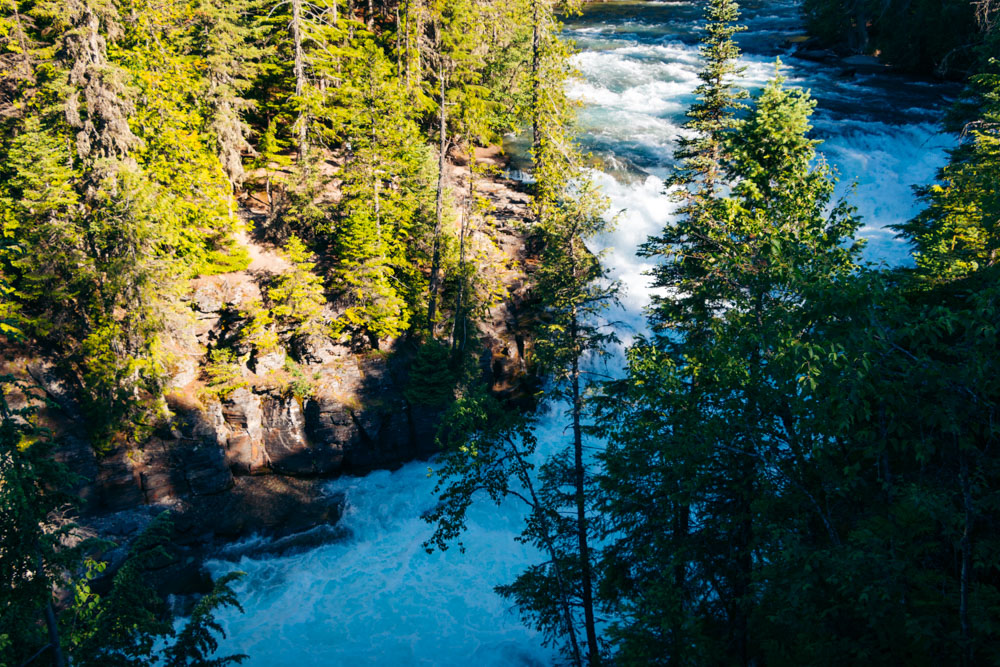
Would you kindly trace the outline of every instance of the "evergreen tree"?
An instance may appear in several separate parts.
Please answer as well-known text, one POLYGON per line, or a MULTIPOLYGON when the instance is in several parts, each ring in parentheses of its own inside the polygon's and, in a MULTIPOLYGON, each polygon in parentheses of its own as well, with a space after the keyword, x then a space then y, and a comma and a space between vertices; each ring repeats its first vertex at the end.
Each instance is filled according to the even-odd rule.
POLYGON ((89 561, 85 578, 76 583, 74 604, 63 613, 69 629, 66 641, 72 664, 93 667, 100 665, 132 667, 164 664, 170 667, 184 665, 215 667, 245 661, 246 655, 212 656, 218 645, 216 634, 225 635, 213 616, 220 607, 232 606, 242 610, 230 585, 243 575, 238 572, 220 578, 209 593, 199 600, 186 624, 175 634, 162 601, 144 580, 145 572, 172 559, 166 549, 172 537, 173 527, 167 513, 161 513, 131 545, 128 557, 115 574, 110 591, 105 595, 96 595, 89 586, 89 577, 104 569, 104 565, 89 561))
MULTIPOLYGON (((156 642, 173 634, 170 624, 162 618, 162 604, 143 581, 146 566, 162 563, 164 543, 170 538, 170 524, 164 514, 133 544, 131 555, 116 573, 111 591, 103 598, 91 592, 89 581, 106 566, 83 557, 87 552, 104 545, 88 538, 69 548, 65 542, 76 526, 57 519, 78 500, 69 492, 77 477, 53 458, 54 444, 50 432, 37 425, 36 407, 42 400, 42 391, 5 376, 0 379, 0 530, 4 546, 0 553, 0 568, 8 585, 0 592, 0 659, 5 664, 25 664, 41 658, 55 665, 157 665, 156 642), (56 611, 56 596, 82 568, 85 574, 72 585, 75 595, 58 615, 56 611), (14 395, 27 406, 14 409, 7 398, 14 395)), ((219 606, 238 605, 230 585, 238 574, 218 580, 214 591, 200 601, 192 617, 165 653, 169 664, 220 665, 242 661, 242 655, 213 659, 207 654, 216 649, 214 634, 221 632, 212 615, 219 606)))
MULTIPOLYGON (((718 195, 679 221, 678 228, 699 223, 711 233, 677 237, 672 250, 674 280, 668 284, 679 297, 672 305, 662 301, 651 315, 663 334, 653 342, 641 341, 630 353, 630 377, 620 389, 631 400, 611 429, 604 484, 607 513, 615 534, 621 533, 607 553, 606 596, 623 610, 625 619, 615 630, 622 655, 634 659, 659 654, 671 664, 756 664, 761 660, 762 648, 753 635, 762 569, 767 567, 769 549, 780 543, 763 509, 777 488, 804 488, 811 469, 806 443, 813 437, 809 406, 814 385, 801 362, 815 352, 810 335, 825 317, 809 300, 834 289, 854 271, 859 244, 848 244, 857 224, 842 205, 827 211, 834 184, 825 165, 813 165, 816 142, 807 138, 812 103, 804 93, 784 90, 778 78, 761 93, 749 118, 737 124, 725 141, 725 174, 733 185, 731 196, 718 195), (639 506, 639 497, 656 500, 639 506)), ((822 516, 822 498, 811 497, 822 516)))
POLYGON ((1000 73, 1000 63, 993 59, 988 69, 972 78, 964 106, 974 109, 972 118, 962 123, 963 144, 952 152, 950 161, 938 174, 939 183, 918 189, 918 195, 928 206, 920 215, 897 228, 913 244, 919 274, 931 281, 949 281, 997 264, 1000 260, 1000 220, 996 217, 1000 208, 1000 73))
POLYGON ((233 190, 240 185, 244 174, 242 154, 253 149, 248 140, 251 130, 244 117, 253 103, 245 97, 251 86, 264 50, 256 44, 259 31, 251 21, 251 15, 262 8, 257 0, 242 0, 238 2, 219 2, 215 0, 204 0, 198 7, 197 22, 192 31, 192 48, 203 60, 207 70, 203 75, 209 108, 210 128, 215 137, 219 159, 233 190))
POLYGON ((732 37, 745 28, 735 23, 740 15, 735 0, 712 0, 706 8, 707 23, 700 54, 704 64, 698 75, 701 83, 696 89, 697 101, 691 108, 685 128, 695 133, 692 138, 681 138, 676 156, 679 166, 669 182, 673 197, 680 203, 678 223, 665 228, 660 236, 651 238, 640 248, 640 254, 649 257, 663 256, 668 260, 657 265, 652 274, 654 287, 671 287, 681 280, 686 283, 687 291, 665 298, 654 297, 654 304, 663 311, 653 318, 669 326, 672 322, 693 321, 708 307, 699 288, 699 281, 711 282, 713 269, 705 260, 717 247, 717 238, 726 235, 722 217, 716 211, 718 190, 724 175, 727 137, 736 125, 735 113, 743 107, 740 101, 747 93, 733 81, 742 75, 743 69, 739 62, 739 50, 732 37))
POLYGON ((804 359, 803 372, 813 389, 800 433, 805 472, 762 507, 761 521, 772 526, 775 543, 761 576, 758 632, 768 665, 833 664, 845 660, 881 665, 988 664, 994 658, 995 630, 979 621, 995 613, 997 581, 990 567, 975 567, 976 560, 995 547, 994 495, 996 466, 987 453, 996 431, 990 424, 996 413, 995 354, 987 351, 995 342, 996 297, 991 271, 971 279, 929 289, 898 274, 864 274, 843 284, 815 306, 826 314, 804 359))
POLYGON ((10 281, 10 291, 5 297, 18 304, 28 332, 43 336, 55 331, 61 334, 70 330, 83 316, 79 295, 92 274, 91 263, 83 248, 83 233, 75 221, 81 204, 79 195, 71 185, 78 174, 70 165, 73 155, 65 146, 66 134, 43 130, 37 117, 26 120, 23 130, 7 144, 0 213, 3 222, 4 248, 4 272, 10 281))
POLYGON ((442 238, 445 212, 446 186, 446 160, 454 139, 450 132, 448 107, 464 103, 468 106, 471 98, 477 102, 480 89, 478 85, 482 61, 476 40, 477 35, 476 24, 478 17, 474 3, 437 1, 431 4, 429 10, 433 30, 434 78, 428 83, 433 85, 436 107, 438 142, 438 171, 436 209, 428 293, 427 325, 430 335, 434 337, 442 269, 442 238))
POLYGON ((192 93, 201 85, 189 55, 186 29, 178 5, 129 5, 124 21, 114 6, 80 1, 64 5, 38 4, 32 9, 34 22, 48 27, 31 43, 33 57, 49 63, 35 88, 25 89, 21 104, 30 112, 5 146, 9 179, 2 194, 5 235, 12 241, 5 271, 32 334, 51 339, 77 364, 89 398, 86 403, 97 442, 106 443, 118 432, 135 434, 145 428, 157 402, 162 371, 156 348, 161 316, 170 297, 167 276, 214 270, 220 263, 229 268, 243 260, 233 247, 233 224, 228 215, 228 188, 192 93))
POLYGON ((342 92, 345 108, 356 110, 344 129, 351 149, 343 173, 342 217, 334 231, 334 248, 339 262, 333 276, 334 286, 347 293, 348 301, 343 323, 355 331, 368 333, 373 344, 384 338, 397 336, 408 329, 414 312, 420 305, 413 297, 421 292, 422 280, 411 270, 426 232, 429 186, 425 177, 427 154, 418 137, 417 127, 407 110, 404 94, 392 76, 392 65, 377 46, 370 43, 362 47, 356 70, 352 69, 352 81, 342 92))
POLYGON ((292 265, 292 269, 279 275, 267 291, 267 297, 271 307, 270 314, 277 323, 282 335, 293 342, 303 343, 310 337, 327 335, 329 326, 325 321, 324 308, 326 304, 321 278, 314 272, 315 266, 309 251, 298 237, 292 236, 288 241, 284 249, 285 256, 292 265))
POLYGON ((996 5, 990 0, 968 2, 959 0, 804 0, 802 7, 808 29, 822 44, 846 48, 855 53, 873 54, 898 68, 927 75, 956 77, 966 74, 977 59, 976 50, 988 41, 986 35, 997 15, 996 5))
MULTIPOLYGON (((120 18, 114 8, 81 1, 61 6, 48 18, 65 30, 56 41, 64 59, 38 97, 55 94, 60 116, 49 115, 57 136, 75 138, 75 155, 66 156, 74 171, 64 174, 75 192, 77 206, 68 211, 70 224, 61 232, 56 257, 38 257, 34 260, 62 262, 74 255, 85 259, 65 270, 79 275, 67 284, 80 286, 69 304, 52 304, 48 294, 38 294, 39 305, 56 308, 54 320, 67 319, 69 352, 77 358, 86 391, 85 402, 96 441, 105 444, 117 432, 142 428, 148 409, 134 396, 146 391, 156 392, 160 370, 154 351, 158 317, 152 307, 155 300, 151 283, 163 268, 154 251, 156 216, 155 187, 148 182, 134 155, 142 150, 141 142, 128 123, 135 110, 127 69, 109 60, 106 34, 122 36, 120 18)), ((64 207, 70 202, 61 195, 55 202, 64 207)))
POLYGON ((12 410, 7 396, 15 390, 37 400, 35 392, 8 376, 0 379, 0 505, 0 537, 4 546, 0 552, 0 571, 6 583, 0 592, 0 660, 5 664, 22 664, 45 652, 54 665, 65 665, 61 632, 57 622, 54 603, 55 587, 60 583, 62 570, 74 560, 75 551, 60 549, 60 543, 68 528, 49 524, 49 514, 72 502, 65 490, 73 479, 69 471, 51 458, 52 443, 48 433, 34 425, 35 411, 30 407, 12 410))
POLYGON ((165 667, 223 667, 230 664, 241 664, 249 657, 241 654, 218 657, 214 657, 218 650, 217 634, 224 636, 224 631, 215 617, 215 611, 222 607, 232 607, 244 611, 230 585, 243 576, 241 572, 231 572, 216 581, 211 591, 197 602, 188 621, 178 634, 176 640, 165 652, 165 667))
POLYGON ((615 298, 617 287, 607 283, 605 270, 584 243, 608 229, 603 213, 607 204, 587 181, 571 182, 576 192, 559 202, 545 205, 547 216, 539 222, 544 245, 541 269, 535 283, 544 317, 536 341, 536 361, 550 379, 549 399, 568 403, 566 412, 572 434, 572 447, 549 461, 541 472, 543 502, 549 511, 572 514, 574 521, 561 520, 550 532, 528 534, 541 547, 547 539, 555 540, 564 571, 559 573, 549 568, 532 568, 513 583, 498 590, 517 601, 527 618, 558 618, 557 610, 546 608, 557 604, 558 598, 547 597, 544 591, 557 590, 567 577, 565 571, 575 573, 571 586, 578 587, 586 644, 583 654, 588 664, 595 665, 601 662, 601 651, 597 633, 594 561, 591 544, 594 533, 589 515, 592 494, 589 458, 584 452, 585 393, 588 384, 584 377, 583 364, 602 353, 614 338, 605 328, 600 315, 615 298))
MULTIPOLYGON (((587 249, 585 242, 608 229, 603 214, 606 203, 583 174, 578 153, 566 132, 570 119, 567 106, 549 107, 538 124, 539 144, 534 156, 536 185, 532 206, 539 218, 536 230, 544 247, 542 264, 534 285, 542 321, 537 329, 537 362, 552 382, 547 399, 565 404, 572 437, 572 446, 548 459, 536 475, 528 463, 537 445, 524 421, 497 420, 490 400, 475 392, 457 405, 451 421, 456 431, 449 436, 438 487, 443 503, 428 519, 439 526, 430 544, 442 549, 463 530, 466 512, 477 489, 486 488, 495 503, 512 496, 525 501, 529 513, 521 540, 534 544, 550 557, 546 563, 532 566, 511 583, 496 589, 517 604, 525 620, 545 633, 576 664, 600 664, 601 658, 595 607, 593 559, 591 546, 589 457, 584 456, 585 382, 582 365, 614 338, 603 330, 600 314, 615 297, 616 287, 607 283, 600 260, 587 249)), ((566 71, 563 67, 551 71, 558 77, 566 71)))
POLYGON ((446 549, 454 542, 464 551, 460 537, 466 526, 468 511, 478 493, 484 491, 497 506, 513 498, 523 502, 527 513, 524 532, 520 539, 535 544, 549 558, 545 563, 532 566, 512 584, 498 587, 498 592, 515 600, 524 619, 543 631, 546 641, 557 644, 573 665, 583 666, 585 655, 577 613, 579 572, 573 571, 572 544, 567 544, 576 534, 557 510, 565 501, 552 505, 552 495, 559 495, 559 489, 551 485, 543 490, 532 462, 539 444, 533 433, 534 420, 510 411, 480 385, 472 384, 448 412, 444 421, 444 437, 439 439, 445 451, 437 465, 439 505, 424 518, 435 526, 434 534, 424 545, 427 550, 446 549))

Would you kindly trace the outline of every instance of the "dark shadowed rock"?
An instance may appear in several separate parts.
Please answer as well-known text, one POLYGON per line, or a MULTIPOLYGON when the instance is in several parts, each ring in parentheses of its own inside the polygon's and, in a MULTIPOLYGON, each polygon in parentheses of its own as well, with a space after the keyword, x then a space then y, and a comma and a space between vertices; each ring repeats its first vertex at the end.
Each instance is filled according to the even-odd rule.
POLYGON ((43 391, 47 398, 60 408, 69 418, 80 418, 79 404, 76 397, 78 389, 75 383, 51 361, 43 359, 33 359, 24 364, 28 375, 35 385, 43 391))
POLYGON ((221 448, 217 446, 199 445, 189 451, 183 464, 185 474, 191 493, 200 496, 222 493, 233 486, 233 477, 221 448))
POLYGON ((99 495, 101 507, 110 510, 118 510, 135 507, 145 503, 145 498, 142 490, 141 479, 138 472, 133 468, 125 450, 119 450, 99 460, 96 482, 100 491, 99 495))
POLYGON ((334 398, 326 396, 307 400, 305 404, 305 426, 307 437, 314 446, 329 451, 331 472, 339 470, 345 452, 359 446, 361 442, 360 432, 348 407, 334 398))
POLYGON ((331 448, 322 443, 314 447, 307 438, 306 422, 298 399, 291 397, 269 397, 264 400, 264 445, 270 468, 274 471, 283 474, 307 476, 334 473, 339 462, 339 453, 336 447, 331 448))
POLYGON ((85 505, 100 503, 100 489, 95 482, 99 472, 98 460, 89 440, 76 434, 66 433, 57 438, 57 447, 54 453, 54 458, 65 465, 74 473, 80 477, 73 490, 85 505))
POLYGON ((225 546, 215 553, 217 557, 235 561, 244 557, 257 558, 285 556, 303 552, 325 544, 341 541, 350 536, 350 531, 339 525, 323 524, 302 532, 278 538, 255 537, 248 540, 234 543, 225 546))

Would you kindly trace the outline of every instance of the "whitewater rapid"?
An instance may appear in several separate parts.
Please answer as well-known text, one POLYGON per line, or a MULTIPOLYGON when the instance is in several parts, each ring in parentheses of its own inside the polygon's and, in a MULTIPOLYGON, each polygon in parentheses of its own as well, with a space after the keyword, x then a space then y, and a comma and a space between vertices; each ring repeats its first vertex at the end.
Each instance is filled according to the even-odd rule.
MULTIPOLYGON (((500 507, 481 503, 470 512, 465 552, 426 553, 421 546, 432 530, 419 517, 434 506, 432 461, 330 482, 329 491, 346 497, 345 540, 295 555, 209 564, 215 575, 238 568, 248 574, 236 587, 246 614, 226 610, 219 618, 227 634, 219 653, 243 652, 250 655, 249 665, 473 665, 477 667, 550 664, 555 656, 492 589, 511 580, 539 555, 513 539, 520 532, 522 508, 514 503, 500 507)), ((612 315, 625 342, 643 327, 642 309, 648 302, 647 265, 635 256, 636 247, 670 220, 671 206, 662 193, 674 145, 697 83, 696 27, 700 8, 693 3, 609 3, 590 6, 584 16, 567 22, 566 33, 582 50, 574 59, 581 76, 569 93, 583 103, 580 115, 581 143, 608 166, 594 175, 619 218, 615 231, 596 241, 613 276, 626 286, 621 308, 612 315)), ((819 101, 814 123, 822 154, 841 174, 840 194, 848 193, 864 219, 863 235, 869 239, 867 258, 899 265, 909 261, 907 248, 885 227, 909 218, 918 210, 910 186, 930 182, 953 141, 935 124, 945 103, 941 87, 875 75, 840 77, 839 69, 790 58, 784 41, 799 30, 799 20, 791 1, 765 2, 744 15, 750 30, 742 35, 748 86, 759 87, 772 75, 774 58, 782 55, 789 84, 809 88, 819 101)), ((566 443, 558 409, 553 409, 537 428, 542 451, 554 451, 566 443)))

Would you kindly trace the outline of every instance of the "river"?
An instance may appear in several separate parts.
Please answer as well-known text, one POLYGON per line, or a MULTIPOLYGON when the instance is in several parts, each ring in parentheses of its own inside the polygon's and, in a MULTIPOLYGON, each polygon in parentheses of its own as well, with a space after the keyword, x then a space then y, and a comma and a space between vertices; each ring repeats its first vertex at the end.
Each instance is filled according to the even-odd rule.
MULTIPOLYGON (((428 554, 420 546, 431 530, 419 517, 435 503, 429 462, 416 462, 396 470, 331 481, 330 492, 345 494, 347 505, 342 523, 350 537, 297 555, 209 564, 215 574, 238 568, 248 574, 236 587, 247 613, 226 610, 219 618, 228 636, 220 651, 249 653, 248 665, 474 665, 478 667, 551 664, 554 655, 493 590, 494 585, 510 582, 538 554, 513 540, 520 530, 521 507, 481 505, 471 511, 465 551, 428 554)), ((573 59, 581 77, 571 84, 570 94, 582 102, 579 141, 607 167, 594 175, 619 214, 616 230, 595 243, 606 250, 605 263, 626 289, 620 312, 613 313, 624 341, 643 328, 642 310, 649 300, 645 263, 635 256, 635 247, 670 220, 670 205, 662 192, 673 148, 698 79, 697 31, 701 2, 611 2, 589 6, 583 15, 567 21, 565 33, 581 50, 573 59)), ((951 88, 884 75, 843 76, 842 68, 800 60, 788 55, 787 38, 802 32, 794 1, 769 0, 745 8, 742 22, 750 28, 739 37, 745 56, 747 86, 758 89, 774 72, 774 58, 781 55, 788 84, 809 88, 819 103, 813 122, 821 153, 840 173, 839 194, 848 194, 865 222, 860 233, 868 239, 867 259, 897 265, 910 261, 907 249, 886 227, 909 218, 918 210, 910 186, 931 181, 953 140, 936 125, 951 88)), ((537 427, 543 450, 551 451, 565 444, 559 410, 553 410, 537 427)))

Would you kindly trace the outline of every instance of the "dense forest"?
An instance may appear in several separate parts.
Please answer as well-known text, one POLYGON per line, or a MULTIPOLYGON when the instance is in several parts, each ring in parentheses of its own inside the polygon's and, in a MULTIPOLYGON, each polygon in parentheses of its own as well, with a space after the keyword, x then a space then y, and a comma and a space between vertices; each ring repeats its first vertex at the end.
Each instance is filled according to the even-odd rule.
POLYGON ((993 0, 803 0, 803 8, 811 34, 822 43, 855 53, 876 55, 895 66, 905 70, 962 79, 977 71, 984 58, 996 53, 996 34, 993 28, 1000 12, 1000 6, 993 0))
MULTIPOLYGON (((449 345, 462 357, 461 325, 488 297, 464 251, 466 223, 477 203, 476 192, 460 203, 443 181, 449 153, 475 162, 475 150, 525 126, 532 135, 540 231, 568 199, 575 157, 565 151, 566 105, 561 90, 568 69, 551 2, 242 2, 19 2, 5 2, 0 23, 0 75, 3 332, 11 346, 47 348, 79 386, 89 439, 100 454, 128 442, 138 446, 170 418, 163 396, 174 359, 165 341, 189 308, 187 279, 247 268, 247 230, 279 245, 291 267, 240 313, 237 339, 211 347, 206 371, 209 394, 232 391, 240 365, 280 347, 300 358, 317 339, 334 338, 368 349, 403 335, 426 342, 431 360, 428 372, 448 375, 449 345), (264 203, 264 211, 250 217, 246 198, 264 203)), ((236 603, 225 579, 204 598, 168 650, 161 639, 174 633, 162 605, 142 579, 142 563, 155 558, 170 529, 158 524, 138 544, 104 596, 91 591, 88 582, 105 567, 91 556, 99 546, 71 539, 73 525, 46 520, 70 500, 64 493, 74 472, 49 458, 50 436, 35 415, 37 401, 3 406, 3 579, 0 663, 14 665, 41 659, 63 664, 203 664, 214 645, 212 608, 236 603)), ((7 391, 41 395, 18 378, 6 377, 7 391)))
MULTIPOLYGON (((657 295, 645 313, 649 330, 628 343, 624 370, 613 379, 595 371, 619 345, 609 314, 621 296, 593 243, 616 223, 573 136, 571 46, 560 38, 561 20, 579 10, 577 3, 548 0, 232 0, 4 0, 0 17, 0 328, 11 353, 44 350, 73 382, 91 445, 99 457, 125 446, 133 453, 173 419, 164 397, 177 362, 169 341, 191 312, 191 279, 246 270, 253 246, 275 248, 287 267, 234 317, 233 335, 205 348, 204 399, 220 401, 242 381, 241 371, 281 349, 283 380, 298 400, 311 389, 299 365, 326 339, 377 356, 404 339, 414 349, 410 390, 443 405, 434 470, 437 494, 426 551, 459 546, 475 505, 516 502, 524 509, 520 542, 535 549, 541 560, 496 589, 569 665, 1000 665, 1000 468, 992 448, 1000 444, 1000 35, 996 3, 804 0, 802 11, 814 37, 925 75, 965 76, 965 90, 943 122, 957 141, 936 181, 915 188, 923 211, 894 230, 912 247, 913 263, 896 269, 862 259, 861 220, 849 199, 835 196, 836 174, 817 153, 810 93, 787 84, 779 61, 763 90, 747 85, 737 35, 744 30, 736 0, 705 1, 697 88, 662 201, 674 218, 640 247, 657 295), (477 151, 515 135, 529 147, 529 205, 521 231, 530 247, 530 357, 541 387, 531 406, 491 390, 471 340, 497 294, 485 259, 469 250, 470 226, 485 207, 475 181, 494 178, 477 151), (566 444, 550 456, 537 425, 546 411, 559 413, 566 444), (469 166, 468 193, 457 194, 446 173, 455 161, 469 166)), ((169 556, 170 516, 165 512, 137 539, 98 592, 109 544, 75 532, 77 470, 53 455, 61 440, 42 416, 51 402, 29 376, 4 375, 0 411, 0 665, 224 665, 249 658, 220 651, 220 612, 238 607, 239 572, 226 575, 177 620, 143 574, 169 556)))

